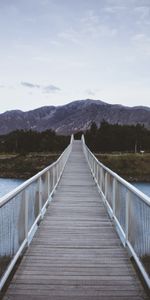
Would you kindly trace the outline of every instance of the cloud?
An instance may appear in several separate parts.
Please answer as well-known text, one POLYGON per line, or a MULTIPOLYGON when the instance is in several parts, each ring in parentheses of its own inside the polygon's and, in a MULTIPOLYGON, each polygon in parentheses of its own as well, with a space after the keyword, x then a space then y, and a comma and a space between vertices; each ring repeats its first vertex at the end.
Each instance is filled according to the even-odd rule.
POLYGON ((61 90, 60 88, 56 86, 51 84, 46 86, 41 85, 37 84, 35 84, 28 82, 21 82, 21 85, 27 88, 32 89, 42 89, 40 90, 44 93, 52 93, 57 92, 61 90))
POLYGON ((0 84, 0 88, 5 88, 3 87, 5 86, 0 84))
POLYGON ((146 39, 146 35, 143 33, 139 33, 135 34, 132 38, 132 40, 138 42, 138 41, 141 42, 146 39))
POLYGON ((118 33, 118 27, 108 23, 102 18, 101 13, 95 11, 90 9, 90 10, 85 11, 78 21, 78 24, 73 24, 66 29, 58 33, 57 38, 60 44, 61 43, 66 42, 70 44, 74 44, 76 46, 81 46, 85 45, 85 41, 89 41, 89 39, 95 40, 98 39, 98 41, 102 38, 114 38, 118 33))
POLYGON ((138 33, 134 35, 131 40, 136 50, 137 51, 141 53, 143 58, 144 57, 146 56, 144 55, 150 55, 150 37, 148 36, 144 33, 138 33))
POLYGON ((43 89, 44 92, 47 93, 52 93, 57 92, 62 90, 58 87, 53 85, 47 85, 49 86, 45 86, 43 89))
POLYGON ((62 43, 59 41, 55 39, 54 39, 50 41, 50 44, 54 46, 58 46, 58 47, 62 46, 62 43))
POLYGON ((148 6, 138 6, 134 8, 135 13, 137 13, 139 18, 143 21, 145 21, 145 19, 149 18, 150 14, 150 7, 148 6))
POLYGON ((94 38, 107 37, 112 37, 116 36, 118 32, 118 28, 115 27, 105 22, 101 19, 100 15, 94 14, 96 13, 92 10, 88 10, 90 11, 87 11, 85 16, 84 17, 81 21, 82 25, 82 29, 83 33, 87 35, 88 37, 90 36, 94 38))
POLYGON ((95 96, 95 92, 90 89, 87 89, 85 92, 90 96, 95 96))
POLYGON ((105 13, 112 14, 120 14, 120 13, 125 11, 127 8, 127 6, 105 6, 107 7, 103 7, 105 8, 103 9, 105 13))
POLYGON ((71 43, 79 45, 81 41, 81 37, 82 33, 77 30, 73 29, 74 28, 70 28, 64 31, 65 32, 61 32, 58 34, 58 38, 65 41, 71 42, 71 43))
POLYGON ((34 56, 32 59, 41 63, 47 63, 45 64, 49 63, 52 63, 53 61, 50 57, 46 56, 34 56))
POLYGON ((21 82, 21 85, 28 88, 41 88, 41 86, 37 84, 33 84, 28 82, 21 82))

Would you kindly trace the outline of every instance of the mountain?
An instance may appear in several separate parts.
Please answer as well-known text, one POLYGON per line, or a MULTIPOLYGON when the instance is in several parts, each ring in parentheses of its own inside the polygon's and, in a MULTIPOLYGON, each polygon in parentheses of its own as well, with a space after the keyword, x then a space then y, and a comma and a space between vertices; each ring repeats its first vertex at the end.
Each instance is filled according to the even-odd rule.
POLYGON ((12 131, 19 129, 29 130, 30 129, 38 131, 44 131, 48 129, 52 129, 61 134, 70 134, 76 132, 80 130, 85 130, 91 126, 91 122, 95 121, 99 125, 104 120, 112 124, 118 123, 119 124, 132 124, 134 125, 138 123, 146 125, 144 126, 150 129, 150 108, 142 106, 130 107, 125 106, 121 105, 114 105, 98 100, 94 100, 88 99, 86 100, 81 100, 75 101, 65 105, 56 107, 54 106, 47 106, 26 112, 18 110, 7 111, 4 113, 0 114, 0 134, 6 134, 12 131))

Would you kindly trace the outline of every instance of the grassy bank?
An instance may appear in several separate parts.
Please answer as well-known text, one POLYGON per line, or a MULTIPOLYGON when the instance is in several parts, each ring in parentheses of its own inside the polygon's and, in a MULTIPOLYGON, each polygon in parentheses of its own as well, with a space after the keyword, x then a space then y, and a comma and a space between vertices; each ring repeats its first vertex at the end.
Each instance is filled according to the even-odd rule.
POLYGON ((128 181, 133 182, 139 182, 137 181, 146 182, 150 182, 150 154, 148 153, 143 155, 139 154, 131 154, 127 153, 129 154, 95 154, 98 159, 99 160, 105 165, 109 168, 128 181))
POLYGON ((15 154, 9 155, 11 154, 0 154, 0 177, 3 178, 8 178, 27 179, 31 177, 46 167, 51 164, 58 158, 60 154, 58 153, 31 153, 24 155, 15 154))
MULTIPOLYGON (((27 179, 34 175, 55 161, 60 155, 60 153, 29 153, 25 155, 13 154, 0 154, 0 177, 7 178, 22 178, 27 179)), ((150 154, 146 154, 142 155, 138 154, 103 154, 95 153, 96 156, 102 163, 125 179, 132 182, 137 181, 150 182, 150 154)))

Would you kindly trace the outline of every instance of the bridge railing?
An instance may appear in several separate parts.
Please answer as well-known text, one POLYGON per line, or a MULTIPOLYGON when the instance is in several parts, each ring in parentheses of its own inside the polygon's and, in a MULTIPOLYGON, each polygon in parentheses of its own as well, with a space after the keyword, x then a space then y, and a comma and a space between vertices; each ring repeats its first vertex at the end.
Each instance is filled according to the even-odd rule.
POLYGON ((72 148, 73 139, 72 135, 71 140, 69 145, 58 159, 58 160, 45 169, 26 181, 17 188, 0 199, 0 291, 12 270, 16 262, 23 251, 30 243, 37 228, 40 220, 43 216, 54 192, 61 177, 64 168, 67 161, 72 148))
POLYGON ((85 143, 84 136, 82 136, 82 140, 83 150, 88 163, 103 200, 107 208, 108 212, 110 216, 113 220, 117 231, 123 243, 128 249, 130 254, 135 260, 149 288, 150 288, 150 198, 141 192, 136 188, 98 161, 94 155, 88 148, 85 143))

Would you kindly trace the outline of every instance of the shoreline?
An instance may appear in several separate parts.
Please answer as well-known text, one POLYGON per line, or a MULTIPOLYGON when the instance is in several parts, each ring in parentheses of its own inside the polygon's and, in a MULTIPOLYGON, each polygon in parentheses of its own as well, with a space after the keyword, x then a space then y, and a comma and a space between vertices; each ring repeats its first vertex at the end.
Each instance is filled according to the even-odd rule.
MULTIPOLYGON (((17 154, 0 154, 0 178, 21 179, 27 180, 57 160, 61 153, 46 153, 48 152, 37 153, 29 153, 25 155, 17 154)), ((139 154, 107 154, 95 153, 95 155, 99 161, 105 165, 110 169, 129 182, 141 182, 150 183, 150 154, 145 154, 142 156, 139 154)))
POLYGON ((0 178, 19 179, 24 179, 26 180, 32 177, 39 172, 45 168, 50 165, 55 161, 57 160, 60 155, 60 153, 29 153, 25 155, 17 154, 12 155, 8 154, 0 154, 0 178))
POLYGON ((121 177, 127 181, 132 183, 133 182, 141 182, 150 183, 150 154, 143 154, 145 155, 131 153, 133 154, 128 153, 116 154, 107 154, 95 153, 95 155, 99 161, 121 177))

